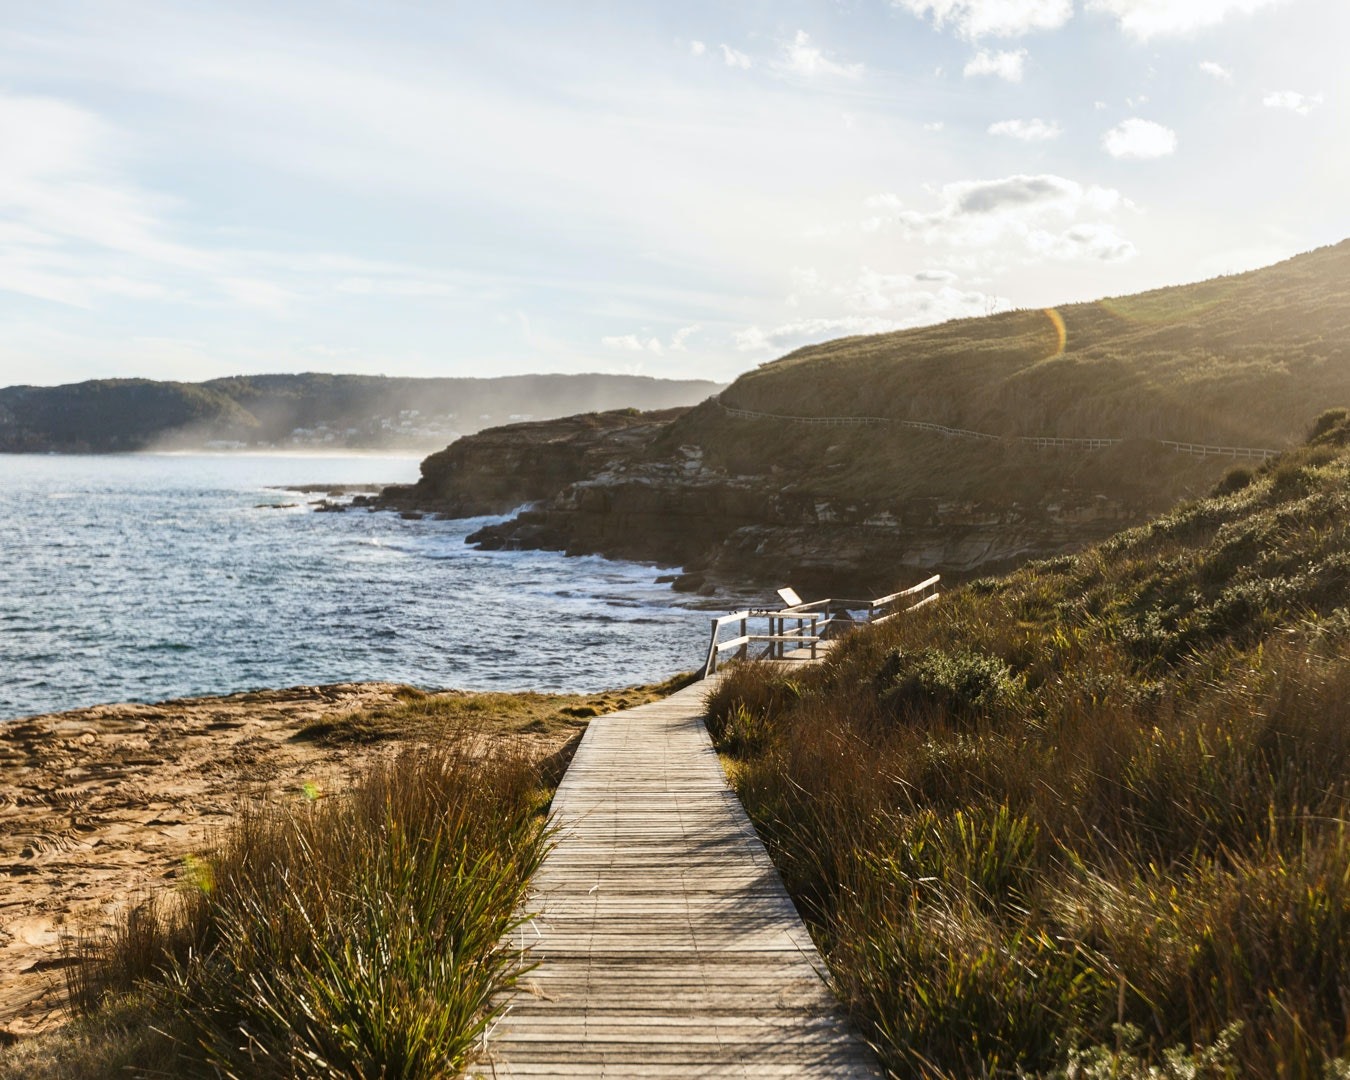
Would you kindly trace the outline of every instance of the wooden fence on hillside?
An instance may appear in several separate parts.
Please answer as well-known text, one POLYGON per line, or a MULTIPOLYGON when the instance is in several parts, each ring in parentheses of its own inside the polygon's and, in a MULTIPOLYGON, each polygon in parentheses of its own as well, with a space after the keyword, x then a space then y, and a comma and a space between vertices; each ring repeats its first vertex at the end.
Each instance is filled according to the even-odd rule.
POLYGON ((918 584, 893 594, 870 600, 832 598, 773 609, 747 609, 711 619, 711 636, 703 674, 705 678, 715 673, 723 653, 733 652, 738 659, 786 659, 790 653, 808 651, 811 659, 816 659, 821 644, 862 623, 880 623, 933 602, 938 598, 941 578, 936 574, 918 584), (728 640, 718 640, 727 626, 735 626, 739 632, 728 640), (751 623, 767 623, 767 633, 751 633, 751 623))

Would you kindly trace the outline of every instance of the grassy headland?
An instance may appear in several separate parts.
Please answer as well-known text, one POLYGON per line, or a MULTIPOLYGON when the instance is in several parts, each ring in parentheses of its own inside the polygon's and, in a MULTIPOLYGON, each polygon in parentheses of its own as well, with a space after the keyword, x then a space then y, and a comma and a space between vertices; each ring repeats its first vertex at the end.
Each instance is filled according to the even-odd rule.
POLYGON ((960 579, 1011 569, 1028 559, 1070 553, 1209 490, 1233 461, 1178 452, 1163 441, 1270 450, 1294 446, 1327 403, 1350 400, 1350 244, 1348 240, 1251 273, 1056 309, 1021 311, 809 346, 744 374, 720 395, 667 422, 633 420, 643 439, 626 441, 600 433, 585 443, 569 435, 568 453, 580 466, 563 477, 516 455, 507 469, 492 469, 514 444, 562 439, 545 425, 480 433, 425 461, 420 491, 435 492, 427 508, 475 507, 489 490, 498 509, 540 500, 513 521, 474 534, 484 545, 547 548, 656 560, 686 568, 682 588, 791 581, 803 594, 883 592, 900 576, 933 569, 960 579), (812 425, 774 417, 869 419, 937 424, 989 434, 993 439, 958 438, 890 423, 812 425), (1017 440, 1023 437, 1120 439, 1097 449, 1043 448, 1017 440))
POLYGON ((728 407, 765 413, 829 417, 870 416, 935 423, 1002 436, 1098 437, 1131 440, 1113 450, 1074 455, 962 440, 886 427, 820 429, 728 417, 709 403, 671 424, 666 441, 704 445, 710 460, 735 472, 768 472, 774 465, 798 488, 841 496, 878 500, 919 497, 1000 499, 1009 489, 1024 499, 1049 482, 1169 502, 1216 470, 1149 442, 1167 440, 1226 446, 1283 448, 1294 444, 1325 405, 1350 395, 1350 240, 1257 271, 1128 296, 1043 310, 1027 310, 805 347, 741 376, 720 396, 728 407))
POLYGON ((849 637, 818 670, 784 674, 751 664, 733 671, 713 695, 711 727, 738 789, 823 949, 844 997, 896 1076, 1046 1075, 1124 1077, 1343 1075, 1350 1049, 1350 419, 1339 409, 1319 420, 1307 445, 1258 470, 1234 469, 1211 494, 1084 552, 970 584, 926 609, 849 637))

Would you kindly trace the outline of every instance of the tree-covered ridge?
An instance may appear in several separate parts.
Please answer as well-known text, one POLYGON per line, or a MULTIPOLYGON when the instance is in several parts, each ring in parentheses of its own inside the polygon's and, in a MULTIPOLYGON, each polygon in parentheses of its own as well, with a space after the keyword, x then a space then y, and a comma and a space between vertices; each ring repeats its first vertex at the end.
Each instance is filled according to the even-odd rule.
POLYGON ((139 450, 156 447, 248 446, 425 447, 441 447, 460 434, 530 416, 551 417, 603 409, 634 407, 654 409, 694 404, 719 389, 713 382, 610 375, 533 375, 492 378, 403 378, 309 373, 300 375, 236 376, 197 384, 133 379, 101 380, 55 387, 14 386, 0 389, 0 452, 98 452, 139 450))

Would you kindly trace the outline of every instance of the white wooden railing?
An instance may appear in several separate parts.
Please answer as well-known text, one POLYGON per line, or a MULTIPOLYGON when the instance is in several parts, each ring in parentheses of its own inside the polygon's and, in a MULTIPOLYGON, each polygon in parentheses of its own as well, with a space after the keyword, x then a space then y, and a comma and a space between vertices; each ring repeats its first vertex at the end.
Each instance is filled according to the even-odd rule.
POLYGON ((705 678, 715 673, 724 653, 734 652, 737 658, 784 659, 789 652, 808 651, 811 659, 817 658, 820 643, 826 640, 830 628, 851 628, 860 622, 852 613, 866 613, 864 622, 880 623, 933 602, 938 598, 941 578, 935 574, 919 584, 892 594, 871 600, 861 600, 832 598, 773 609, 747 609, 711 619, 711 636, 704 669, 705 678), (719 640, 722 630, 735 625, 740 633, 726 640, 719 640), (753 623, 767 623, 767 633, 751 633, 753 623), (762 646, 758 653, 752 654, 754 646, 762 646))

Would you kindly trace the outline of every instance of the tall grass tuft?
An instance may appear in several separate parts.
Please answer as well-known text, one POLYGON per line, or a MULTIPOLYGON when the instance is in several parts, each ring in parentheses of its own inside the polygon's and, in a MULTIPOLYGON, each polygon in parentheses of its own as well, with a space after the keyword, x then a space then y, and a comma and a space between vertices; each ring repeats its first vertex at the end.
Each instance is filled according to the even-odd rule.
POLYGON ((1339 410, 1319 419, 1312 446, 1083 555, 1035 565, 1004 579, 977 582, 910 616, 852 634, 818 669, 786 673, 761 664, 732 668, 709 699, 710 723, 739 792, 814 932, 844 998, 895 1076, 1323 1077, 1350 1073, 1350 551, 1350 416, 1339 410), (751 716, 755 738, 735 737, 751 716))
POLYGON ((86 1003, 135 989, 151 995, 183 1066, 226 1077, 376 1077, 407 1080, 454 1075, 465 1065, 519 970, 519 957, 503 943, 514 925, 525 885, 546 850, 536 767, 523 754, 493 748, 462 734, 434 750, 407 751, 375 767, 349 792, 337 796, 247 808, 190 876, 192 881, 173 907, 157 901, 131 910, 84 968, 77 988, 86 1003))

